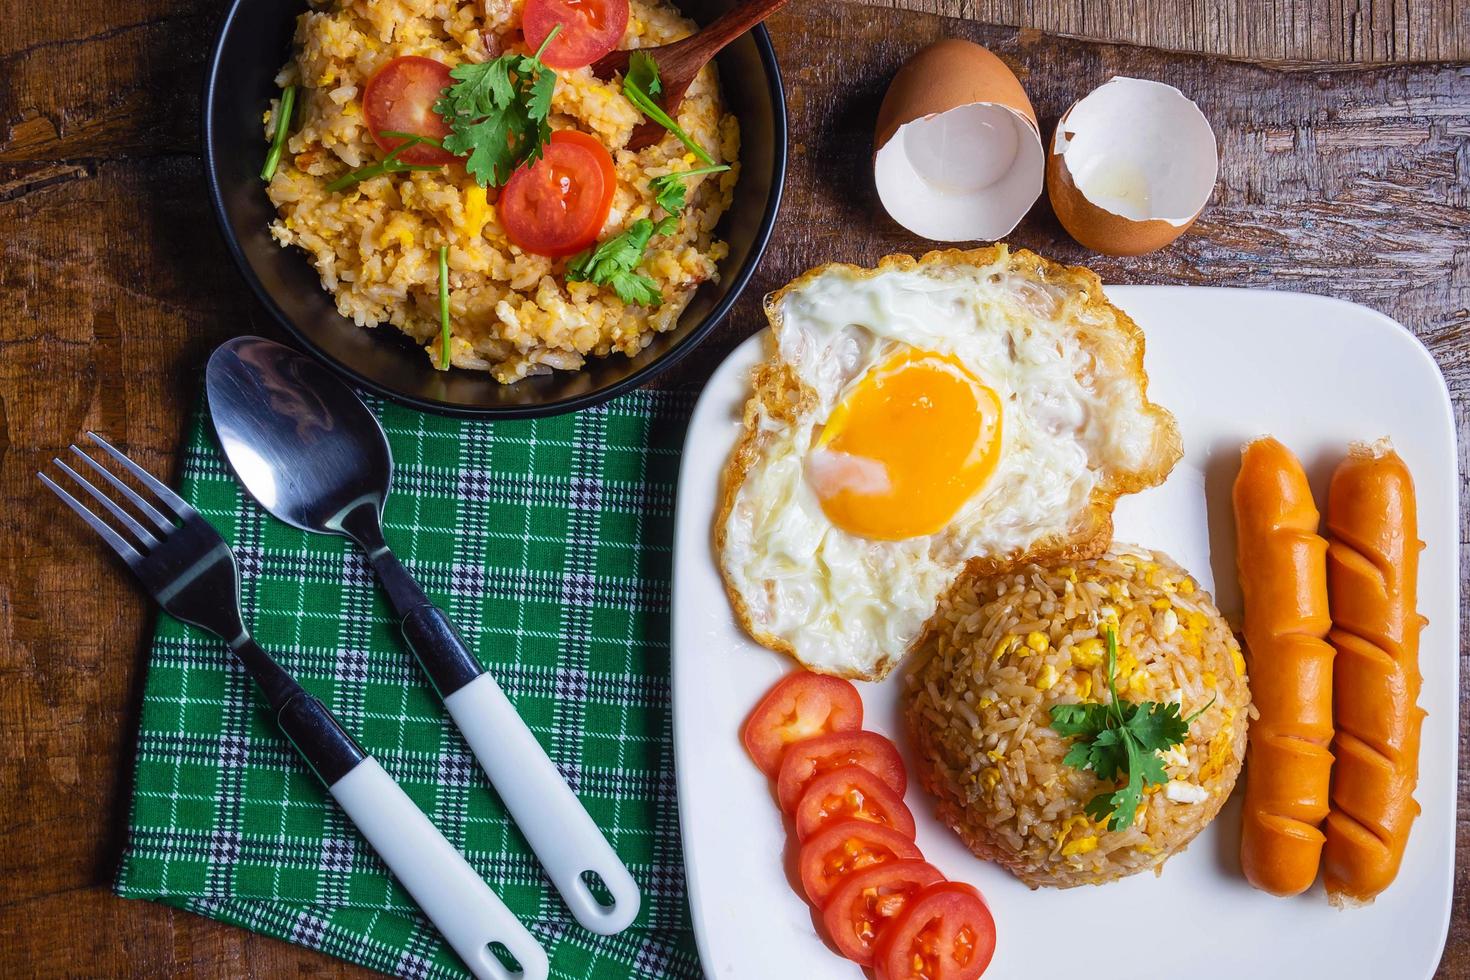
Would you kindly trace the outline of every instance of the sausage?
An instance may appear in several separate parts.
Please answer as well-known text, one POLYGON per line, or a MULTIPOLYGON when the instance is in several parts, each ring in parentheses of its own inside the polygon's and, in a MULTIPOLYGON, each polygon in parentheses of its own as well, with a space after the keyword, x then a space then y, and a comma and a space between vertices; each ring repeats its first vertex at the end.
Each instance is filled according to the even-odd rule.
POLYGON ((1417 782, 1420 735, 1424 712, 1417 704, 1421 683, 1418 661, 1419 634, 1426 621, 1416 610, 1418 560, 1424 545, 1418 538, 1414 487, 1408 468, 1385 441, 1372 446, 1356 445, 1333 474, 1327 504, 1327 574, 1333 627, 1328 639, 1336 649, 1334 770, 1323 860, 1324 879, 1330 900, 1336 905, 1369 903, 1396 878, 1411 826, 1420 809, 1412 795, 1417 782))
POLYGON ((1323 639, 1331 628, 1325 570, 1326 541, 1317 534, 1319 518, 1305 474, 1296 458, 1277 440, 1267 437, 1246 445, 1233 494, 1237 531, 1237 564, 1244 600, 1244 634, 1249 660, 1249 681, 1258 717, 1249 730, 1241 847, 1241 866, 1251 885, 1282 897, 1306 891, 1316 878, 1324 837, 1319 827, 1328 812, 1332 727, 1331 709, 1333 648, 1323 639))

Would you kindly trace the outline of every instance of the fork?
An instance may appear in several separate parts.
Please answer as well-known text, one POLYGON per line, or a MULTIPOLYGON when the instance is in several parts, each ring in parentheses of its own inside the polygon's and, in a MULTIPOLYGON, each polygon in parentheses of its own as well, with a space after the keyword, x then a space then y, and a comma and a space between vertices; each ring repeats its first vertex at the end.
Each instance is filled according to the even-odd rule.
POLYGON ((542 980, 550 972, 546 951, 385 770, 354 741, 321 700, 308 692, 251 638, 240 608, 238 562, 223 538, 192 506, 95 433, 87 432, 91 440, 138 481, 155 498, 151 502, 74 444, 69 449, 135 509, 133 514, 58 457, 53 464, 117 523, 113 525, 42 471, 36 475, 118 554, 162 608, 175 618, 220 636, 258 685, 281 731, 475 976, 489 980, 542 980), (491 944, 502 945, 519 966, 517 971, 507 966, 491 944))

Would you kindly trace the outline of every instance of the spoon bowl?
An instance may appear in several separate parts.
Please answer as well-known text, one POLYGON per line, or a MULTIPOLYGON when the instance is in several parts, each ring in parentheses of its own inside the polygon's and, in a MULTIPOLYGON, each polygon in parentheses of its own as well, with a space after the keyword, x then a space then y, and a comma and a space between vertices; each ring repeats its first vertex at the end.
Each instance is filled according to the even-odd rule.
POLYGON ((280 344, 254 337, 241 337, 224 343, 211 355, 206 372, 206 390, 215 429, 230 465, 249 493, 273 516, 301 530, 344 535, 343 516, 367 503, 380 515, 391 481, 393 463, 385 432, 361 400, 322 364, 280 344))

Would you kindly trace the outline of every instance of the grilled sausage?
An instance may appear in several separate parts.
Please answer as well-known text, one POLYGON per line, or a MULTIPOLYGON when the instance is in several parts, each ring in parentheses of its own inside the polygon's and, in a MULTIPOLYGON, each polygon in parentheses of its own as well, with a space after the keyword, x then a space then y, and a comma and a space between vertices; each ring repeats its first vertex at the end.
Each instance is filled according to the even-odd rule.
POLYGON ((1418 540, 1414 486, 1406 465, 1385 441, 1373 446, 1356 445, 1332 477, 1327 504, 1327 574, 1333 627, 1328 639, 1336 649, 1334 691, 1336 760, 1323 856, 1324 881, 1333 904, 1360 904, 1372 901, 1396 877, 1412 823, 1420 809, 1412 796, 1417 780, 1421 724, 1425 713, 1417 704, 1421 683, 1418 661, 1419 634, 1426 620, 1416 612, 1417 571, 1422 542, 1418 540))
POLYGON ((1305 474, 1296 458, 1277 440, 1267 437, 1248 444, 1242 451, 1242 465, 1234 487, 1238 571, 1244 599, 1244 630, 1253 700, 1259 715, 1249 731, 1241 848, 1242 869, 1253 886, 1283 897, 1308 889, 1316 878, 1324 837, 1319 826, 1327 814, 1331 757, 1328 747, 1333 734, 1331 709, 1333 648, 1324 640, 1330 625, 1325 573, 1326 541, 1316 534, 1319 518, 1305 474))

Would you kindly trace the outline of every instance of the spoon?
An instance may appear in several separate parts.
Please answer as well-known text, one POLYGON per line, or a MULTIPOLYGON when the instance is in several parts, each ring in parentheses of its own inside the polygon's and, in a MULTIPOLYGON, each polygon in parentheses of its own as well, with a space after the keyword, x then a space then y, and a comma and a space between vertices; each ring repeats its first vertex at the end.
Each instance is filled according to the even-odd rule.
MULTIPOLYGON (((661 107, 674 118, 689 87, 702 67, 727 45, 783 7, 788 0, 746 0, 739 3, 691 36, 671 43, 638 50, 650 55, 658 66, 662 92, 661 107)), ((594 75, 604 79, 627 71, 632 50, 614 50, 591 65, 594 75)), ((634 130, 625 148, 635 151, 658 142, 668 131, 657 122, 645 119, 634 130)))
POLYGON ((468 648, 444 612, 437 608, 391 551, 384 538, 380 517, 392 475, 391 451, 381 425, 353 391, 315 361, 283 345, 257 337, 241 337, 222 344, 209 359, 205 386, 214 427, 231 468, 250 494, 273 516, 301 530, 346 536, 364 549, 401 623, 403 635, 514 820, 578 922, 592 932, 609 936, 626 928, 637 915, 641 899, 637 884, 509 700, 468 648), (584 874, 600 876, 612 901, 605 905, 594 896, 584 874))

